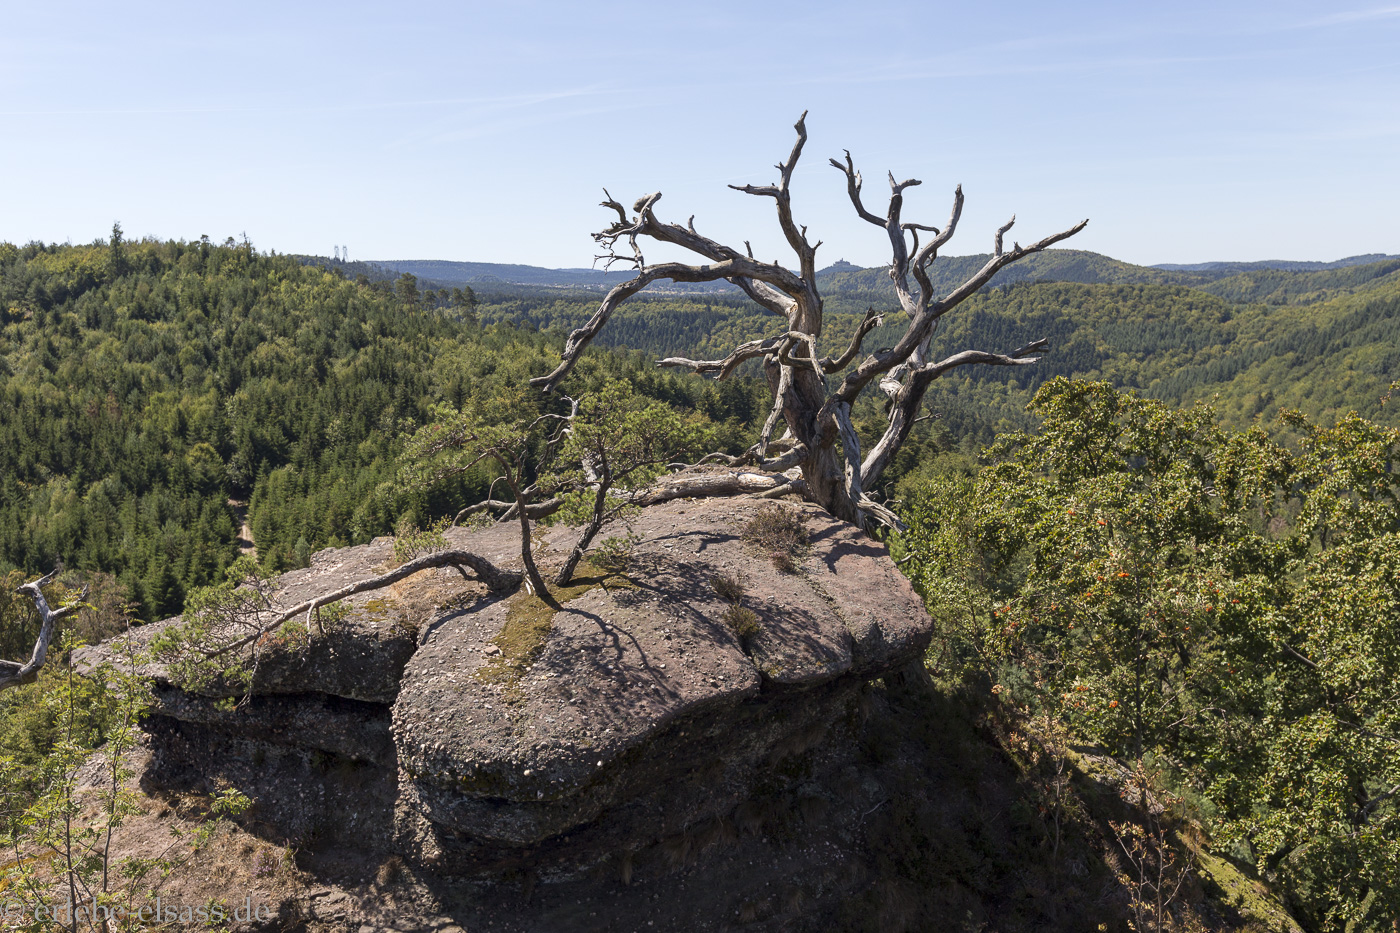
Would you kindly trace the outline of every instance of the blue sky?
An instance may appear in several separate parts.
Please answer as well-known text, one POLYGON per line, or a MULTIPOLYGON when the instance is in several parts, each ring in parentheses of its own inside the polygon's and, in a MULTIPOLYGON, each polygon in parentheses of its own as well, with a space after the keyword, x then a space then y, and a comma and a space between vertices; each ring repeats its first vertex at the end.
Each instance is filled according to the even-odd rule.
POLYGON ((867 203, 883 213, 886 170, 925 182, 909 195, 906 218, 942 225, 955 183, 963 184, 968 204, 950 255, 986 251, 995 227, 1015 212, 1023 243, 1090 217, 1089 228, 1068 244, 1140 263, 1279 258, 1328 260, 1363 252, 1400 253, 1400 2, 1304 3, 769 3, 643 4, 639 3, 105 4, 0 2, 0 240, 92 241, 120 219, 128 235, 187 239, 247 234, 259 248, 325 254, 345 243, 354 259, 428 258, 586 267, 594 254, 590 233, 609 221, 597 204, 604 186, 625 203, 660 188, 660 214, 731 242, 751 239, 760 258, 786 258, 768 202, 727 190, 727 183, 769 183, 792 142, 792 122, 805 108, 811 140, 794 182, 795 214, 823 241, 819 261, 886 262, 882 232, 853 218, 840 175, 825 162, 849 147, 865 175, 867 203))

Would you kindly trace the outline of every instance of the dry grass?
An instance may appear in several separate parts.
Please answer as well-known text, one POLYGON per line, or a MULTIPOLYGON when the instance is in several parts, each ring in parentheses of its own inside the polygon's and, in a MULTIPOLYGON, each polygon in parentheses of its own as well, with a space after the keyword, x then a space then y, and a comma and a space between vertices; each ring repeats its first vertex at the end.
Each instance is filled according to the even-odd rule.
POLYGON ((809 548, 809 537, 801 516, 792 510, 779 505, 773 505, 760 510, 744 527, 741 537, 749 544, 768 554, 775 568, 784 573, 797 573, 800 568, 800 560, 809 548))
POLYGON ((624 886, 630 885, 632 881, 634 866, 634 857, 632 852, 625 852, 619 862, 619 879, 624 886))
POLYGON ((738 806, 734 813, 734 823, 739 831, 746 835, 753 836, 759 835, 763 830, 765 819, 765 810, 760 802, 753 800, 748 800, 738 806))
POLYGON ((398 856, 391 856, 380 865, 376 873, 376 883, 381 887, 386 887, 394 885, 403 877, 403 860, 398 856))
POLYGON ((682 832, 665 839, 661 842, 660 847, 662 857, 667 866, 674 869, 682 867, 689 863, 692 853, 692 841, 688 832, 682 832))
POLYGON ((696 833, 696 847, 702 851, 713 846, 730 846, 738 841, 738 833, 732 822, 722 817, 713 817, 701 824, 696 833))
POLYGON ((740 604, 747 591, 741 577, 717 573, 711 580, 711 584, 717 595, 731 603, 721 615, 721 620, 744 645, 761 630, 756 613, 740 604))

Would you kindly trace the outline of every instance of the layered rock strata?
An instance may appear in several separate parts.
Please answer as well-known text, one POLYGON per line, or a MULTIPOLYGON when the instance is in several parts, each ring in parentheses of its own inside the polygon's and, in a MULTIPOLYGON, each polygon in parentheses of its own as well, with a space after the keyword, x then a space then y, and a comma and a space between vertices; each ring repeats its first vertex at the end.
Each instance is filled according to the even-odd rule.
MULTIPOLYGON (((258 801, 254 817, 267 833, 310 849, 351 845, 370 851, 397 851, 423 867, 455 875, 528 869, 545 877, 564 877, 691 827, 728 819, 791 759, 851 724, 860 687, 920 656, 931 632, 922 604, 878 544, 812 506, 712 499, 673 502, 647 509, 630 527, 635 537, 625 572, 607 576, 586 568, 553 615, 526 593, 501 598, 443 568, 350 600, 348 616, 303 647, 272 645, 260 663, 247 703, 230 711, 216 688, 201 695, 183 690, 159 664, 145 667, 159 687, 149 726, 154 754, 144 781, 149 788, 235 785, 258 801), (787 574, 744 538, 744 529, 760 509, 786 509, 804 523, 810 542, 787 574), (746 611, 747 625, 734 625, 734 606, 746 611)), ((309 568, 280 577, 277 603, 290 605, 382 571, 393 550, 386 538, 362 547, 321 552, 309 568)), ((475 551, 503 567, 519 566, 517 532, 513 525, 449 532, 451 546, 475 551)), ((563 559, 575 531, 556 527, 540 534, 540 560, 563 559)), ((111 643, 82 653, 89 669, 122 655, 111 643)), ((170 620, 139 632, 145 642, 170 620)))

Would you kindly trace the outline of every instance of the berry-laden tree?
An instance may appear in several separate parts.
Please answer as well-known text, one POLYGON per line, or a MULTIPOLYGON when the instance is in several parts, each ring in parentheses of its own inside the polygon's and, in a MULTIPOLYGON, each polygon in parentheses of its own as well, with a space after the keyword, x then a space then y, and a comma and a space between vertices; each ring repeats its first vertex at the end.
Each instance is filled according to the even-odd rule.
POLYGON ((952 291, 940 295, 929 276, 930 265, 955 233, 964 203, 960 185, 955 192, 950 217, 942 229, 903 220, 904 192, 922 182, 890 178, 891 194, 883 218, 867 209, 862 200, 862 178, 849 154, 830 163, 845 175, 849 197, 858 217, 886 232, 893 253, 889 273, 908 323, 894 345, 862 356, 862 341, 884 321, 882 312, 868 311, 845 351, 835 357, 818 357, 817 346, 823 332, 823 302, 817 286, 816 248, 794 216, 790 197, 793 174, 807 140, 805 112, 795 125, 797 140, 774 185, 730 186, 744 193, 775 200, 780 229, 797 258, 797 268, 756 260, 747 244, 743 252, 698 233, 692 219, 684 226, 659 220, 655 213, 659 192, 637 199, 631 214, 605 191, 604 206, 617 213, 617 221, 594 236, 607 266, 620 263, 635 267, 636 276, 612 289, 586 324, 570 333, 558 368, 531 383, 548 393, 557 389, 618 306, 654 282, 731 282, 780 321, 770 337, 744 343, 722 360, 662 359, 658 364, 726 378, 745 360, 761 359, 775 402, 756 444, 733 462, 753 463, 769 470, 801 469, 804 494, 836 516, 861 526, 869 519, 897 527, 898 517, 867 495, 910 432, 930 383, 945 373, 968 364, 1021 365, 1036 362, 1032 354, 1046 346, 1042 339, 1004 353, 967 349, 937 360, 931 353, 931 343, 940 319, 977 291, 1006 266, 1076 234, 1088 220, 1026 246, 1003 247, 1014 217, 995 232, 993 253, 983 267, 952 291), (875 446, 864 452, 851 420, 852 405, 872 386, 886 396, 888 424, 875 446), (699 264, 645 261, 642 245, 647 240, 682 248, 707 261, 699 264), (778 456, 773 435, 780 419, 786 423, 788 448, 778 456))

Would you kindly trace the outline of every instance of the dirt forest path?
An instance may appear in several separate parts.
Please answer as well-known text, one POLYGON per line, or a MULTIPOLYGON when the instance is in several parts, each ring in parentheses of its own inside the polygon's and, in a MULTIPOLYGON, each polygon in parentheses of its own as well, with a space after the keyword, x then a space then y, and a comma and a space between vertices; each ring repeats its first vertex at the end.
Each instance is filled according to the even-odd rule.
POLYGON ((250 526, 248 522, 248 501, 229 499, 227 504, 234 509, 235 515, 240 524, 237 542, 241 554, 250 554, 256 559, 257 553, 250 526))

